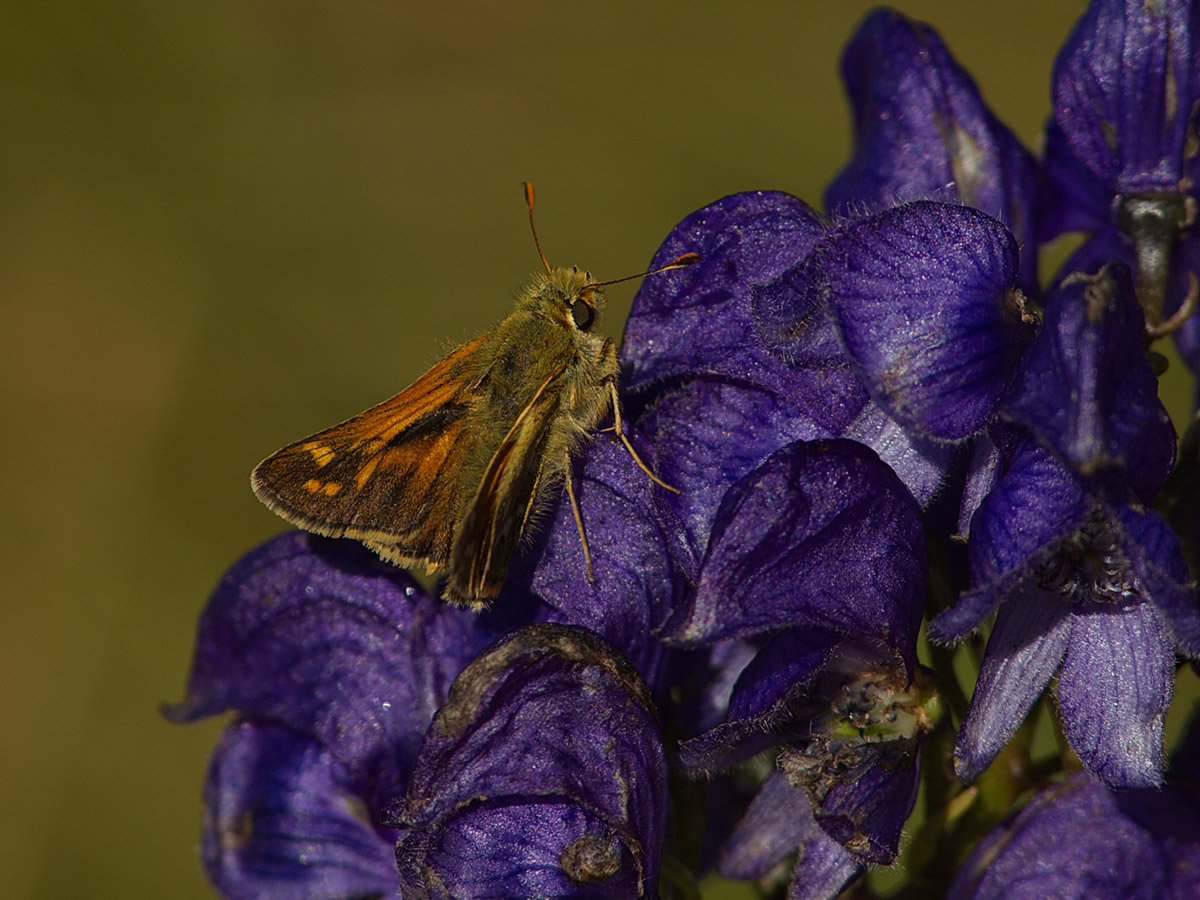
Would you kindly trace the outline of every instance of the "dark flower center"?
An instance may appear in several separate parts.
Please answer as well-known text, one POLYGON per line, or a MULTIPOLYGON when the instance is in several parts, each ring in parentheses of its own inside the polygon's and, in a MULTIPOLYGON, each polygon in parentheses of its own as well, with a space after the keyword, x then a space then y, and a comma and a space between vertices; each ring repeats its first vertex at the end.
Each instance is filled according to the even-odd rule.
POLYGON ((1099 522, 1089 522, 1061 543, 1039 574, 1038 583, 1040 587, 1059 594, 1067 601, 1091 600, 1116 603, 1141 594, 1130 577, 1130 562, 1121 550, 1113 532, 1099 522))

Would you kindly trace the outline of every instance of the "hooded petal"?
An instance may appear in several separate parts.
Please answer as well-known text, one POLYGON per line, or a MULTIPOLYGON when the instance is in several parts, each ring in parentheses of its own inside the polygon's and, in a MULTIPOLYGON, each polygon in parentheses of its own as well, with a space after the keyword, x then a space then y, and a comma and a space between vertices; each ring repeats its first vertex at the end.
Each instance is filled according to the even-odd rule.
POLYGON ((278 723, 323 743, 356 777, 378 781, 381 793, 400 796, 423 733, 457 673, 490 636, 485 620, 426 595, 406 573, 382 563, 357 542, 328 540, 301 532, 288 532, 251 551, 225 575, 202 614, 186 700, 167 711, 172 721, 189 721, 234 709, 251 718, 278 723))
POLYGON ((660 507, 678 522, 683 545, 675 549, 690 578, 695 579, 720 503, 729 488, 783 446, 797 440, 810 440, 828 435, 818 423, 807 421, 773 392, 723 381, 693 380, 665 394, 639 422, 653 434, 659 477, 679 490, 679 494, 660 493, 655 497, 660 507))
POLYGON ((849 355, 875 400, 900 422, 923 436, 946 440, 962 440, 979 430, 991 415, 1029 337, 1022 297, 1015 287, 1017 249, 1011 233, 999 222, 979 210, 920 200, 854 222, 832 233, 815 252, 823 281, 821 287, 849 355))
POLYGON ((994 828, 975 849, 958 872, 946 900, 1034 900, 1081 897, 1091 900, 1183 900, 1200 894, 1200 821, 1193 803, 1182 792, 1145 790, 1114 793, 1082 772, 1041 792, 1012 820, 994 828))
POLYGON ((1119 468, 1146 502, 1156 494, 1174 463, 1176 434, 1158 396, 1158 382, 1146 358, 1143 331, 1144 319, 1126 269, 1117 265, 1092 276, 1071 276, 1048 298, 1044 327, 1024 357, 1006 406, 1006 415, 1028 427, 1037 438, 1068 461, 1076 472, 1086 475, 1111 467, 1119 468))
POLYGON ((343 900, 348 897, 399 898, 399 883, 394 866, 393 848, 394 834, 373 824, 379 809, 369 810, 362 801, 351 773, 317 742, 281 727, 241 723, 226 731, 212 758, 205 790, 206 812, 203 847, 205 870, 222 895, 233 900, 343 900))
POLYGON ((625 330, 621 353, 626 390, 637 393, 666 378, 720 375, 782 389, 777 364, 765 355, 756 336, 749 300, 753 285, 766 284, 804 258, 824 230, 815 213, 799 199, 775 191, 730 195, 688 216, 673 230, 654 257, 653 266, 664 265, 685 252, 699 253, 699 263, 645 280, 638 291, 625 330))
POLYGON ((1059 53, 1053 77, 1054 124, 1061 132, 1063 141, 1051 143, 1052 160, 1063 152, 1107 189, 1107 195, 1174 192, 1192 164, 1185 157, 1189 124, 1195 115, 1194 104, 1200 94, 1199 11, 1189 0, 1161 0, 1152 4, 1139 0, 1098 0, 1089 4, 1059 53))
POLYGON ((855 442, 840 440, 789 444, 729 491, 722 502, 695 593, 671 624, 670 637, 678 642, 708 642, 801 624, 881 641, 897 649, 911 646, 921 617, 927 553, 919 510, 908 491, 872 451, 855 442))
POLYGON ((655 894, 666 821, 666 767, 656 714, 647 687, 636 671, 602 640, 580 627, 540 623, 511 632, 484 652, 460 675, 427 734, 404 803, 394 811, 391 823, 406 830, 395 851, 406 896, 438 898, 564 896, 639 898, 655 894))
MULTIPOLYGON (((911 21, 893 10, 881 9, 869 14, 844 52, 842 70, 855 115, 857 154, 826 191, 826 205, 832 214, 843 216, 920 199, 936 199, 976 207, 1008 224, 1022 246, 1032 246, 1033 206, 1036 187, 1036 163, 1010 130, 991 115, 970 75, 956 63, 937 33, 927 25, 911 21)), ((1037 289, 1032 252, 1022 262, 1021 289, 1031 292, 1037 289)))

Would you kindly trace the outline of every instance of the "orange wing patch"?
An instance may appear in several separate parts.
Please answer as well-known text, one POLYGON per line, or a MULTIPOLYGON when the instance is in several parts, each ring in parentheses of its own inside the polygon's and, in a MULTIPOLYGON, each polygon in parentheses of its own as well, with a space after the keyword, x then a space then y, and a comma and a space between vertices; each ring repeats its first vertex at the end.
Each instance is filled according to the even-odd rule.
POLYGON ((458 473, 471 441, 469 422, 477 389, 478 357, 489 338, 485 335, 458 348, 398 395, 338 425, 283 448, 263 461, 252 473, 252 487, 261 500, 283 518, 304 529, 332 537, 351 537, 365 542, 390 561, 439 568, 448 560, 460 503, 458 473))

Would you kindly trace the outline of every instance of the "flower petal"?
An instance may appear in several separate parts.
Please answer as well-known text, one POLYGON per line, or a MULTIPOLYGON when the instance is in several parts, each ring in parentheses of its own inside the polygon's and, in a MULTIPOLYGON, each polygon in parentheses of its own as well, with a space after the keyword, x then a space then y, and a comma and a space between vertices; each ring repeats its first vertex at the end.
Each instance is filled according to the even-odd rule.
POLYGON ((885 642, 889 647, 911 648, 921 616, 927 551, 918 507, 893 472, 868 449, 850 440, 796 442, 780 450, 728 492, 721 505, 695 594, 672 621, 668 637, 682 643, 708 642, 801 624, 885 642))
POLYGON ((954 754, 956 774, 965 782, 972 782, 987 768, 1012 737, 1059 667, 1071 635, 1071 605, 1046 592, 1032 591, 1000 607, 987 647, 967 713, 959 733, 954 754))
POLYGON ((407 573, 381 562, 357 542, 328 540, 301 532, 288 532, 247 553, 222 579, 201 617, 186 701, 166 711, 174 722, 190 721, 232 709, 251 717, 283 724, 326 745, 350 771, 400 795, 423 734, 458 671, 490 637, 486 620, 426 595, 407 573))
POLYGON ((769 282, 803 258, 824 230, 816 214, 799 199, 776 191, 730 195, 688 216, 673 230, 654 257, 652 266, 664 265, 685 252, 699 253, 700 261, 686 268, 646 278, 638 291, 626 326, 621 353, 627 391, 639 392, 664 379, 704 375, 724 375, 774 387, 776 363, 763 353, 756 336, 749 301, 752 286, 769 282))
POLYGON ((864 871, 865 866, 830 837, 816 824, 811 807, 803 792, 791 787, 781 773, 773 772, 765 781, 746 813, 722 848, 719 869, 726 877, 747 880, 760 878, 790 854, 799 851, 787 900, 831 900, 864 871))
MULTIPOLYGON (((668 540, 655 507, 654 493, 668 493, 641 471, 627 449, 616 440, 602 435, 589 447, 577 477, 574 488, 588 542, 594 578, 590 579, 583 555, 581 539, 566 492, 562 491, 528 556, 517 565, 537 565, 529 579, 530 588, 555 611, 546 616, 550 620, 587 627, 620 649, 650 683, 655 683, 665 650, 651 634, 664 622, 674 601, 675 577, 668 550, 668 540)), ((641 445, 635 426, 628 426, 631 440, 641 445)), ((517 570, 513 579, 520 584, 527 579, 517 570)))
MULTIPOLYGON (((835 216, 920 199, 936 199, 975 207, 1003 221, 1016 233, 1020 245, 1031 245, 1036 177, 1036 163, 1011 131, 989 112, 971 76, 955 61, 937 33, 927 25, 913 21, 890 9, 870 12, 847 47, 842 60, 842 71, 855 113, 857 148, 855 157, 832 183, 826 193, 826 206, 835 216)), ((1030 252, 1022 267, 1021 287, 1028 291, 1036 290, 1035 255, 1030 252)))
POLYGON ((1200 28, 1196 4, 1181 0, 1147 3, 1142 0, 1107 0, 1091 3, 1070 34, 1056 61, 1053 79, 1054 122, 1064 140, 1049 146, 1056 155, 1065 151, 1107 188, 1107 194, 1159 193, 1175 191, 1185 175, 1185 149, 1194 102, 1200 94, 1200 28))
POLYGON ((1085 603, 1073 617, 1072 630, 1058 685, 1059 702, 1065 734, 1087 769, 1113 788, 1158 786, 1162 781, 1164 719, 1173 693, 1175 656, 1169 636, 1152 603, 1132 603, 1123 607, 1098 603, 1085 603))
POLYGON ((994 828, 972 852, 952 883, 946 900, 1033 900, 1081 897, 1098 900, 1180 900, 1200 895, 1200 823, 1193 802, 1180 792, 1147 790, 1114 793, 1081 772, 1042 791, 1012 820, 994 828))
POLYGON ((460 675, 427 734, 403 805, 393 811, 390 823, 407 829, 396 850, 404 891, 432 897, 474 897, 478 886, 489 885, 487 896, 654 896, 666 823, 666 767, 656 714, 644 681, 608 644, 581 627, 538 623, 510 633, 479 655, 460 675))
POLYGON ((859 220, 831 234, 815 251, 824 280, 823 289, 848 353, 875 400, 903 424, 927 437, 961 441, 980 429, 992 413, 1030 335, 1023 321, 1023 302, 1014 286, 1018 252, 1012 236, 1000 222, 975 209, 920 200, 859 220))
POLYGON ((1158 396, 1158 382, 1145 356, 1143 317, 1125 266, 1113 266, 1093 276, 1070 276, 1048 297, 1044 327, 1022 360, 1005 414, 1029 428, 1038 439, 1066 459, 1077 473, 1089 475, 1114 466, 1126 474, 1141 497, 1148 502, 1158 491, 1174 463, 1176 434, 1158 396))
POLYGON ((1122 551, 1130 563, 1130 568, 1142 592, 1163 617, 1180 652, 1192 659, 1200 658, 1200 600, 1195 583, 1191 581, 1188 568, 1177 536, 1164 519, 1155 512, 1122 506, 1117 511, 1121 527, 1117 530, 1122 551))
POLYGON ((204 862, 209 877, 222 895, 233 900, 341 900, 348 897, 399 897, 399 882, 395 871, 393 852, 394 833, 372 825, 378 809, 370 810, 363 802, 351 773, 317 742, 280 727, 242 722, 226 731, 212 758, 205 790, 204 862))
POLYGON ((687 544, 678 551, 690 578, 697 578, 699 562, 707 547, 716 513, 727 490, 779 448, 794 441, 828 436, 820 424, 805 420, 775 394, 757 388, 721 381, 693 380, 665 394, 639 422, 653 434, 659 477, 679 490, 680 494, 657 494, 657 502, 679 522, 687 544))

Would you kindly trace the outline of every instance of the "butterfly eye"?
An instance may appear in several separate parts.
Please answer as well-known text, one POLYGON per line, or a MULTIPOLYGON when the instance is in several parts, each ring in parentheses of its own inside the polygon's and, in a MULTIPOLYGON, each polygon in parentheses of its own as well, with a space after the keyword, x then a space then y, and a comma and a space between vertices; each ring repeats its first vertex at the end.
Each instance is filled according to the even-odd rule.
POLYGON ((594 322, 595 316, 595 309, 590 305, 579 300, 571 306, 571 316, 577 328, 582 331, 588 331, 594 322))

